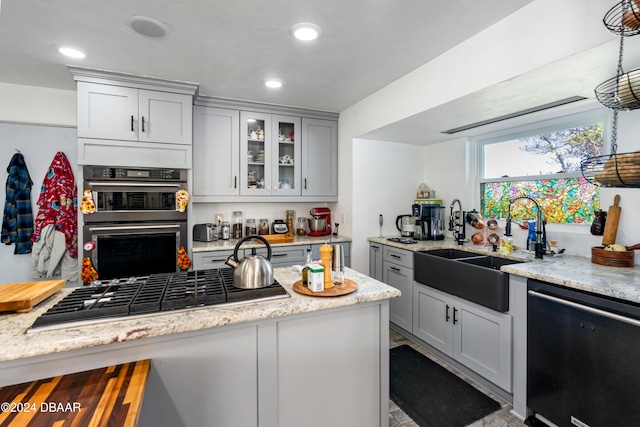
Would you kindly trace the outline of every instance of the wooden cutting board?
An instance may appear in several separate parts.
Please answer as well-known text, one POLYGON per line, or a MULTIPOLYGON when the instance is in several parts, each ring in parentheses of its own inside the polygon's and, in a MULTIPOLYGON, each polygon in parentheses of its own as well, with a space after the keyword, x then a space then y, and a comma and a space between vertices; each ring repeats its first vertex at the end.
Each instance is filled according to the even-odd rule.
POLYGON ((65 280, 50 280, 48 281, 26 282, 20 283, 0 285, 0 312, 7 311, 28 312, 36 305, 57 292, 64 287, 65 280))

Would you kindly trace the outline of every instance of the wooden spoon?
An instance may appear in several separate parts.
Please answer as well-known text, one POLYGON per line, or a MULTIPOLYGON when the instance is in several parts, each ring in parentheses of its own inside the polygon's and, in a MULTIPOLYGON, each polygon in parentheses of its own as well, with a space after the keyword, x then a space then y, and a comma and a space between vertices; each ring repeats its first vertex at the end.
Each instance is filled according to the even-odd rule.
POLYGON ((627 251, 638 250, 640 249, 640 243, 630 246, 626 246, 627 251))

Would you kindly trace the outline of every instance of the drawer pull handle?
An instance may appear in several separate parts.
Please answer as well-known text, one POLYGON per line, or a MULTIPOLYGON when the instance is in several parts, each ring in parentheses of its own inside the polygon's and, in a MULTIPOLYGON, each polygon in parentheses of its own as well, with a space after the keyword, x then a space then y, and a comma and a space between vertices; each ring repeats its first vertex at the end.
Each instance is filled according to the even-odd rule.
POLYGON ((400 269, 396 267, 391 266, 390 269, 397 272, 400 272, 400 269))
POLYGON ((281 253, 279 254, 272 254, 272 258, 275 257, 285 257, 289 255, 286 253, 281 253))
POLYGON ((401 259, 401 256, 397 255, 392 253, 391 255, 390 253, 390 256, 397 259, 401 259))

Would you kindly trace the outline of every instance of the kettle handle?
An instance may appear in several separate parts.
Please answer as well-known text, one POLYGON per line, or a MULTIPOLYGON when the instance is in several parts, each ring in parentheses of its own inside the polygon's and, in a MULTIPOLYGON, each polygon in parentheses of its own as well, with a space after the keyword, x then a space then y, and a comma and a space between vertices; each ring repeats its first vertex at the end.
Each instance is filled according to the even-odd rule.
POLYGON ((271 246, 266 238, 262 236, 258 235, 248 235, 238 241, 234 249, 233 260, 237 263, 239 262, 238 255, 238 250, 241 245, 246 241, 254 239, 261 240, 265 245, 268 251, 266 260, 270 260, 272 256, 272 251, 271 246))

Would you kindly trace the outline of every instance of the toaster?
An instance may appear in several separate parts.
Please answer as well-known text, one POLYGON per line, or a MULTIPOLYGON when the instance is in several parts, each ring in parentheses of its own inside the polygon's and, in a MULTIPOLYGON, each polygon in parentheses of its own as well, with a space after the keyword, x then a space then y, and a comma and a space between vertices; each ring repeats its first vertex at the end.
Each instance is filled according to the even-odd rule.
POLYGON ((218 240, 218 228, 215 224, 211 223, 207 223, 203 224, 198 224, 194 225, 193 232, 193 241, 209 242, 213 241, 218 240))

